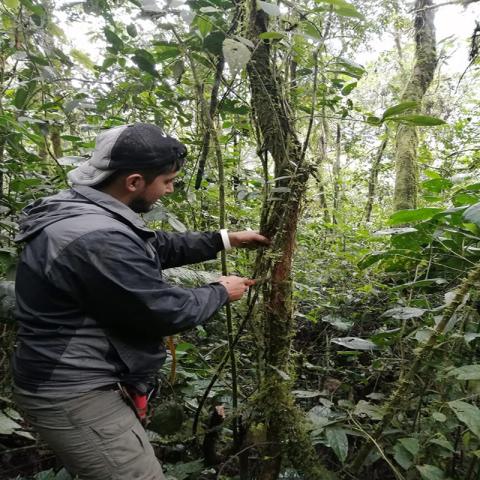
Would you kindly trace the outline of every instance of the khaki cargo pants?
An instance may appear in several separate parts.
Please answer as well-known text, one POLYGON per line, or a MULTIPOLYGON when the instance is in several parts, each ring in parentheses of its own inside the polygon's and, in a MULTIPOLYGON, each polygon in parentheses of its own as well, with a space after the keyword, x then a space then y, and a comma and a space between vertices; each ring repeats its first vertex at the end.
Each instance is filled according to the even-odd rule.
POLYGON ((166 480, 144 429, 129 406, 124 402, 119 391, 108 390, 106 391, 94 391, 80 395, 75 399, 62 400, 39 398, 14 391, 14 399, 23 412, 26 420, 34 427, 44 441, 52 448, 71 475, 83 480, 166 480))

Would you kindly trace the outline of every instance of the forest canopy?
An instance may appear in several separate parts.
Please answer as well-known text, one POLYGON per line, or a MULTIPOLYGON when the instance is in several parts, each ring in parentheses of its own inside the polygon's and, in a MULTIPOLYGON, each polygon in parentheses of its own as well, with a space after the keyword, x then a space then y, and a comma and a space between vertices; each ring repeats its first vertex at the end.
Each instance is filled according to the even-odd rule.
POLYGON ((224 253, 219 261, 164 272, 168 281, 190 287, 232 273, 258 280, 245 301, 230 306, 200 328, 169 341, 169 356, 149 433, 169 479, 370 479, 474 480, 480 478, 480 306, 480 57, 480 5, 474 0, 303 0, 299 1, 223 0, 3 0, 0 6, 0 351, 0 478, 70 478, 32 434, 11 400, 9 361, 16 330, 13 314, 15 269, 20 247, 14 242, 22 209, 35 200, 68 187, 67 172, 90 157, 97 134, 104 129, 133 122, 154 123, 187 145, 189 154, 173 192, 144 216, 151 227, 171 231, 257 230, 271 239, 271 247, 255 252, 224 253))

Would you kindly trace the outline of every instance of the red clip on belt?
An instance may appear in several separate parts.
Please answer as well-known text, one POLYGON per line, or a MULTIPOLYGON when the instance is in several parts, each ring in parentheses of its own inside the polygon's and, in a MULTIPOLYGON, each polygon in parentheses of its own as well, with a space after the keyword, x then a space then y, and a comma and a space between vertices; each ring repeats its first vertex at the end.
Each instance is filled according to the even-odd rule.
POLYGON ((146 419, 147 413, 148 396, 145 394, 140 394, 134 391, 130 390, 128 392, 132 400, 136 410, 137 415, 142 422, 146 419))

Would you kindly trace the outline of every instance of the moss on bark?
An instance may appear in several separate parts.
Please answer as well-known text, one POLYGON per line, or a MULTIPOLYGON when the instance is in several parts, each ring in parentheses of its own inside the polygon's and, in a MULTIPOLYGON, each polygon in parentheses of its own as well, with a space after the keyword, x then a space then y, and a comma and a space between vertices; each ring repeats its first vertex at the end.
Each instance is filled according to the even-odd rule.
MULTIPOLYGON (((434 11, 432 7, 432 0, 415 0, 415 40, 416 44, 415 57, 415 62, 411 76, 402 95, 401 102, 415 101, 419 106, 433 78, 437 62, 435 30, 434 21, 434 11)), ((393 202, 395 211, 399 210, 416 208, 417 200, 418 168, 417 156, 418 136, 416 126, 400 125, 397 130, 396 143, 395 168, 396 172, 394 198, 393 202)), ((412 109, 409 113, 419 113, 420 107, 412 109)))
POLYGON ((254 118, 261 136, 263 150, 269 153, 273 161, 276 181, 274 199, 267 199, 263 207, 261 231, 274 240, 270 253, 260 254, 257 260, 258 272, 271 280, 263 285, 263 295, 264 303, 261 317, 256 319, 255 329, 259 334, 263 356, 261 360, 260 387, 255 404, 258 422, 265 425, 266 442, 262 452, 261 472, 256 477, 260 480, 275 480, 281 472, 283 460, 286 458, 309 479, 327 479, 330 475, 320 464, 305 428, 304 417, 295 405, 291 392, 290 352, 292 339, 295 329, 292 307, 292 263, 295 247, 295 237, 309 170, 302 154, 302 149, 294 128, 294 124, 281 82, 276 76, 272 62, 269 42, 259 40, 259 34, 267 31, 268 16, 256 7, 256 0, 248 0, 244 3, 247 22, 247 37, 256 44, 248 68, 251 87, 254 118))

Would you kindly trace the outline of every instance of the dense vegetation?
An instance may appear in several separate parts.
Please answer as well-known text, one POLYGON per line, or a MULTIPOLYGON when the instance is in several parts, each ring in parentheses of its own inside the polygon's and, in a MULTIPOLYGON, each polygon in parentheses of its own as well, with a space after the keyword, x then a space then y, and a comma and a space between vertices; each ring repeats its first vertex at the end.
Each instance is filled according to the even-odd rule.
POLYGON ((434 15, 444 2, 465 9, 473 1, 323 0, 273 3, 257 0, 84 0, 69 3, 44 0, 4 0, 0 6, 0 293, 1 307, 0 396, 0 478, 69 478, 41 443, 36 442, 10 400, 8 357, 14 343, 13 282, 18 249, 14 242, 20 210, 31 201, 66 187, 66 172, 89 154, 100 129, 135 121, 154 122, 189 146, 189 160, 172 194, 145 217, 154 227, 177 230, 258 229, 272 238, 272 247, 259 253, 231 253, 198 269, 174 269, 167 277, 186 286, 212 280, 223 271, 259 279, 246 301, 232 306, 198 330, 178 338, 162 374, 162 389, 149 433, 171 479, 375 479, 472 480, 480 478, 479 340, 480 208, 478 25, 468 46, 436 37, 434 15), (364 66, 354 61, 361 53, 390 38, 393 46, 364 66), (450 71, 446 61, 463 49, 471 54, 462 74, 450 71), (75 31, 87 27, 91 44, 79 44, 75 31))

